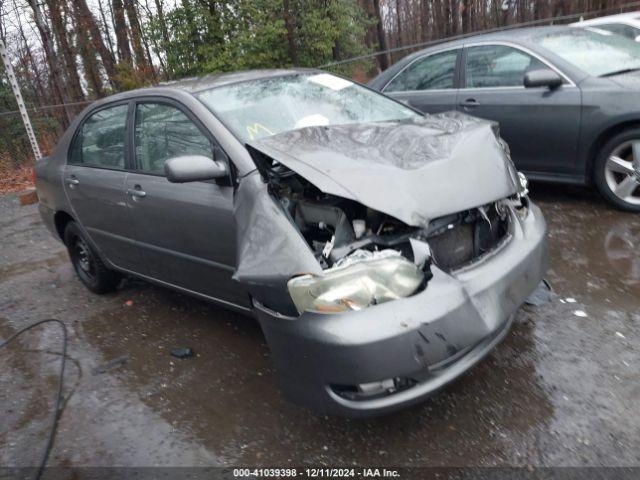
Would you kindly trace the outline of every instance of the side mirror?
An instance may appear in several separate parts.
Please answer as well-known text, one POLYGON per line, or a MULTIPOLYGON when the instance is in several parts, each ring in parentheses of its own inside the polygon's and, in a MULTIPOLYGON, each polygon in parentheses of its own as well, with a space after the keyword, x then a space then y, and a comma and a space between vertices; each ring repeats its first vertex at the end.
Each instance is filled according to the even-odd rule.
POLYGON ((176 157, 166 160, 164 164, 164 168, 165 174, 168 180, 173 183, 182 183, 198 181, 203 181, 225 177, 228 173, 227 163, 220 161, 215 161, 205 156, 199 155, 193 155, 191 156, 184 156, 176 157))
POLYGON ((558 73, 550 69, 539 69, 537 70, 533 70, 526 73, 524 79, 524 85, 526 88, 545 87, 552 89, 559 87, 563 84, 563 79, 558 73))

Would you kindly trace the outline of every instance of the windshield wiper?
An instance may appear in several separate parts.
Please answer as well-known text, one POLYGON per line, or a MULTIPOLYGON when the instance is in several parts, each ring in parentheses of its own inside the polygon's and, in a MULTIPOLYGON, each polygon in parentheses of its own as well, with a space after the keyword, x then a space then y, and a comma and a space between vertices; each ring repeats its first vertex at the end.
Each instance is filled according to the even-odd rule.
POLYGON ((632 72, 640 70, 640 66, 635 68, 628 68, 615 71, 607 73, 600 75, 600 77, 606 77, 618 75, 632 72))

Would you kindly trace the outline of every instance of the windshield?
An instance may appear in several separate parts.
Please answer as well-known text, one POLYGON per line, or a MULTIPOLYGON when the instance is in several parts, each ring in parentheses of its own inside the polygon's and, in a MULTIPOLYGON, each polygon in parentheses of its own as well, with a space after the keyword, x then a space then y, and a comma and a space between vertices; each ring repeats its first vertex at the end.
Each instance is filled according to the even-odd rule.
POLYGON ((420 117, 417 113, 399 103, 345 79, 324 73, 318 74, 297 74, 244 82, 214 88, 200 92, 196 96, 211 110, 217 115, 234 134, 244 142, 303 127, 386 121, 420 117))
POLYGON ((539 37, 540 45, 589 74, 593 76, 604 76, 640 68, 640 44, 624 37, 606 32, 600 32, 593 30, 576 29, 550 34, 539 37))

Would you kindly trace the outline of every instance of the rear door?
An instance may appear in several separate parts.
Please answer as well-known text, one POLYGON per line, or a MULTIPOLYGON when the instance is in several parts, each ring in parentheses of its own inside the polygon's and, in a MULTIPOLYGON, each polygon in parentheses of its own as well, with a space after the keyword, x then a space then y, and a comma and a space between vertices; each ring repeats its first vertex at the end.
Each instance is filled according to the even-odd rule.
POLYGON ((235 269, 235 225, 233 219, 233 199, 234 189, 230 178, 219 181, 194 182, 179 184, 169 182, 164 176, 164 162, 169 158, 186 155, 203 155, 218 160, 229 161, 212 136, 187 109, 178 103, 162 99, 143 99, 136 103, 133 117, 133 168, 126 180, 127 202, 139 247, 147 261, 146 275, 163 282, 225 302, 249 308, 249 296, 231 277, 235 269))
POLYGON ((455 109, 459 63, 461 48, 448 50, 427 54, 416 59, 396 75, 383 89, 383 93, 403 102, 425 113, 436 113, 455 109))
POLYGON ((549 65, 533 54, 513 45, 499 44, 483 44, 465 47, 462 87, 458 96, 458 108, 465 113, 499 122, 501 135, 510 146, 513 159, 519 169, 530 172, 577 173, 577 153, 581 114, 581 91, 567 79, 563 85, 552 90, 546 87, 524 88, 524 76, 528 70, 549 69, 549 65))
POLYGON ((64 172, 64 188, 76 218, 92 240, 109 261, 119 267, 131 270, 138 270, 141 266, 141 259, 131 247, 134 241, 132 228, 128 214, 125 193, 126 169, 128 101, 103 107, 91 113, 80 125, 72 141, 68 159, 64 172))

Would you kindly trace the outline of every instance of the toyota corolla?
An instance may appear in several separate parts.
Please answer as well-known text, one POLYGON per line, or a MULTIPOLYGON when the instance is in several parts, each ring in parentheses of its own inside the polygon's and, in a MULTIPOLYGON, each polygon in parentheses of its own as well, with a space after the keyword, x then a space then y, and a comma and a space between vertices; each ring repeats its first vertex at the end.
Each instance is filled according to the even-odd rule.
POLYGON ((41 214, 48 228, 65 243, 79 280, 96 294, 115 290, 122 275, 132 275, 255 316, 262 326, 285 395, 318 411, 351 416, 369 416, 395 410, 420 401, 464 373, 486 355, 507 334, 515 312, 542 279, 546 266, 546 225, 540 210, 528 199, 526 179, 516 171, 495 123, 455 113, 426 115, 353 82, 321 71, 279 70, 229 74, 186 80, 111 96, 91 104, 76 118, 51 155, 35 165, 41 214))

